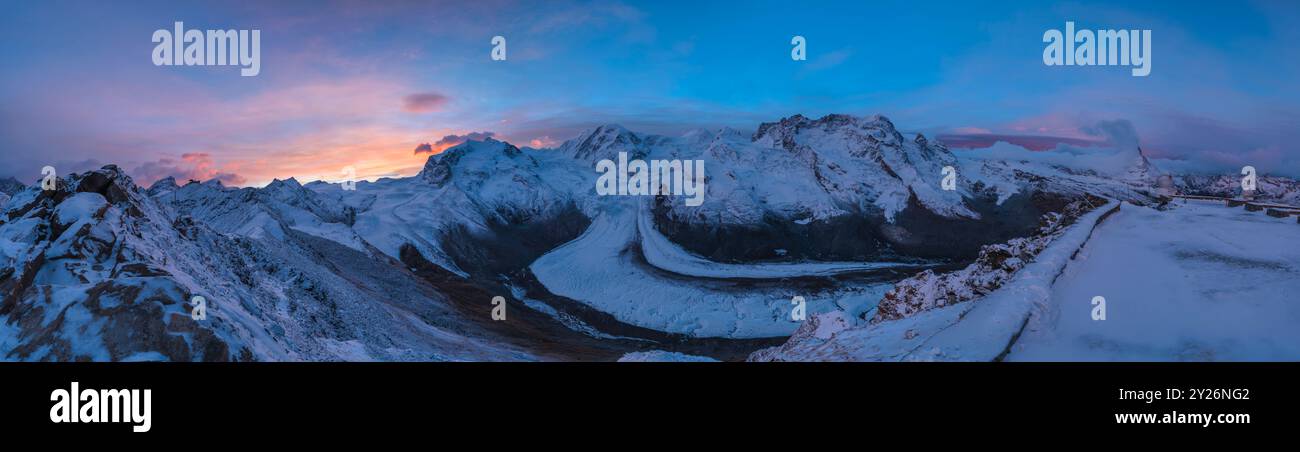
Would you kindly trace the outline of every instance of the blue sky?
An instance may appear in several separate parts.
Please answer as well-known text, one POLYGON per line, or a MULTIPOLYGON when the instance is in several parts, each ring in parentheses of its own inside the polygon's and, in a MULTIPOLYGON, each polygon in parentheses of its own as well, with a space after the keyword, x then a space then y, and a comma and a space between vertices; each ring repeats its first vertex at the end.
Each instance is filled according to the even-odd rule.
POLYGON ((752 127, 793 114, 885 114, 902 129, 969 143, 1002 139, 1030 143, 1102 139, 1089 133, 1099 121, 1124 120, 1133 123, 1143 148, 1156 157, 1185 160, 1187 167, 1229 172, 1248 163, 1267 173, 1299 175, 1300 81, 1300 4, 1293 2, 898 2, 634 1, 340 2, 4 2, 0 26, 0 52, 8 66, 0 75, 0 174, 34 180, 46 163, 75 172, 106 163, 120 164, 144 183, 168 175, 259 185, 275 177, 338 178, 337 168, 354 165, 362 177, 414 174, 429 154, 413 152, 420 143, 454 143, 470 132, 487 132, 521 145, 549 146, 595 124, 618 123, 637 131, 672 134, 696 126, 752 127), (262 34, 261 75, 241 78, 235 68, 153 66, 151 33, 178 20, 197 28, 260 29, 262 34), (1133 78, 1126 67, 1046 67, 1041 60, 1043 31, 1062 28, 1068 19, 1086 28, 1152 29, 1152 73, 1133 78), (808 61, 791 61, 789 42, 795 34, 808 39, 808 61), (507 37, 507 61, 490 60, 491 40, 496 34, 507 37))

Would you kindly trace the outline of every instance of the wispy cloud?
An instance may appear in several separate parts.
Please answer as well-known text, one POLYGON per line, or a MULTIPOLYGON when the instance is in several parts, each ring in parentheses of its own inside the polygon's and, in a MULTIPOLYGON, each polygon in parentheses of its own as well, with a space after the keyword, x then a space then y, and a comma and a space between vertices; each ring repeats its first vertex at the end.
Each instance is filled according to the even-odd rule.
POLYGON ((427 93, 419 93, 407 95, 403 99, 403 107, 405 111, 413 113, 426 113, 440 110, 446 105, 449 100, 447 96, 436 93, 429 92, 427 93))
POLYGON ((451 134, 445 136, 432 144, 427 143, 423 143, 415 149, 415 154, 437 154, 447 149, 471 140, 477 141, 481 141, 495 136, 495 132, 485 131, 483 132, 472 132, 461 135, 451 134))
POLYGON ((207 153, 186 153, 176 159, 165 157, 153 162, 147 162, 134 168, 131 173, 136 183, 147 186, 158 180, 168 177, 173 177, 182 183, 188 180, 205 181, 215 179, 230 185, 239 185, 248 181, 243 177, 237 174, 221 171, 214 163, 211 155, 207 153))

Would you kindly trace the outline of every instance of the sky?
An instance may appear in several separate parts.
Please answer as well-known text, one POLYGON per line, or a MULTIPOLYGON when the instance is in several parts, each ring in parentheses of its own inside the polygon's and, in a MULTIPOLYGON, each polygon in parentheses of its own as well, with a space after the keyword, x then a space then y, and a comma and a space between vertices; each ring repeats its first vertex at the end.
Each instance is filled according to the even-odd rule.
POLYGON ((1001 141, 1048 152, 1059 144, 1080 145, 1112 139, 1098 125, 1127 122, 1146 154, 1190 171, 1234 173, 1250 164, 1262 173, 1300 176, 1300 3, 1292 1, 1201 2, 905 1, 654 1, 258 2, 0 1, 0 175, 32 182, 48 164, 64 174, 116 163, 145 186, 162 177, 222 181, 228 185, 261 186, 274 179, 341 180, 346 166, 364 179, 416 175, 429 156, 466 139, 493 137, 521 146, 552 147, 590 127, 614 122, 637 132, 673 134, 700 127, 752 128, 791 115, 884 114, 901 130, 934 136, 952 145, 979 148, 1001 141), (236 67, 155 66, 153 31, 172 28, 177 20, 190 29, 257 29, 261 35, 260 75, 243 78, 236 67), (1081 29, 1144 29, 1152 32, 1151 74, 1133 77, 1128 67, 1044 65, 1043 33, 1063 28, 1068 20, 1081 29), (806 38, 807 61, 791 60, 791 37, 806 38), (506 60, 491 59, 493 36, 506 37, 506 60))

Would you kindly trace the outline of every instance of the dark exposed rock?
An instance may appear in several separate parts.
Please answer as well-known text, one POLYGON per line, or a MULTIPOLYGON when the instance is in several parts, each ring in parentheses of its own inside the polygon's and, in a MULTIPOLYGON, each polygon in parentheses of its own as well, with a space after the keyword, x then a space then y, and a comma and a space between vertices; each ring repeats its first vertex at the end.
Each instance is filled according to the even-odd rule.
POLYGON ((941 274, 926 270, 908 279, 901 281, 881 299, 871 323, 900 319, 925 311, 971 300, 985 295, 1002 286, 1019 270, 1029 263, 1058 236, 1084 214, 1107 202, 1103 199, 1090 197, 1073 202, 1054 212, 1043 215, 1036 232, 1031 236, 1012 239, 1004 243, 990 244, 981 247, 977 258, 968 266, 960 270, 941 274))
POLYGON ((152 254, 135 249, 145 223, 137 224, 151 207, 128 176, 111 164, 105 168, 60 179, 55 190, 40 191, 27 205, 10 210, 11 217, 28 219, 8 233, 24 234, 28 249, 12 257, 19 258, 0 280, 0 313, 6 322, 18 326, 18 341, 12 349, 3 351, 5 359, 68 361, 140 359, 197 360, 230 360, 227 344, 212 330, 212 324, 196 325, 188 317, 188 292, 164 268, 149 262, 152 254), (57 286, 37 282, 37 274, 62 282, 57 286), (113 222, 107 221, 113 208, 118 211, 113 222), (64 206, 65 201, 79 203, 71 207, 64 206), (74 297, 69 291, 84 291, 74 297))

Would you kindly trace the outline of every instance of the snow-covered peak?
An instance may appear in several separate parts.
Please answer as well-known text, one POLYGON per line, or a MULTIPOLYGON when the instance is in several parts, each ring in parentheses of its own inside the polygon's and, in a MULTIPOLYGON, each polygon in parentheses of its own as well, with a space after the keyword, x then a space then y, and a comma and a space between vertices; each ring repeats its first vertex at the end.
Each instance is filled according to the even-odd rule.
POLYGON ((275 179, 269 184, 267 188, 274 186, 283 186, 295 188, 300 188, 303 186, 293 177, 285 179, 275 179))
POLYGON ((479 178, 490 177, 493 173, 521 166, 528 167, 536 167, 536 162, 517 147, 507 142, 487 138, 483 141, 471 140, 452 147, 436 155, 430 156, 418 177, 440 186, 451 180, 454 173, 453 169, 459 167, 465 169, 465 173, 476 173, 479 178))
POLYGON ((160 179, 153 184, 148 188, 151 190, 157 188, 171 189, 178 188, 178 185, 174 176, 168 176, 167 177, 160 179))
MULTIPOLYGON (((930 144, 928 139, 921 133, 917 133, 912 141, 919 146, 924 147, 928 147, 930 144)), ((944 146, 940 143, 937 143, 936 146, 944 146)), ((946 149, 946 146, 942 148, 946 149)))
POLYGON ((689 142, 696 142, 712 140, 715 134, 706 128, 696 128, 692 128, 687 130, 680 135, 680 138, 689 142))
POLYGON ((129 202, 139 204, 144 195, 128 175, 115 165, 106 165, 100 169, 83 173, 70 175, 67 181, 76 192, 92 192, 102 194, 109 203, 116 204, 129 202))
POLYGON ((296 179, 291 177, 283 180, 275 179, 265 187, 255 191, 277 201, 294 206, 311 210, 326 210, 317 199, 317 194, 300 184, 296 179))
POLYGON ((914 199, 923 207, 940 216, 977 218, 978 214, 965 206, 963 196, 967 191, 961 188, 949 191, 940 190, 944 167, 955 166, 956 159, 946 147, 931 143, 920 135, 909 142, 895 127, 889 119, 881 115, 862 117, 838 114, 831 114, 815 120, 799 115, 760 125, 753 137, 755 145, 787 151, 791 156, 812 166, 821 186, 841 204, 879 208, 889 220, 908 207, 914 199))
POLYGON ((172 191, 149 192, 151 196, 170 208, 175 216, 186 217, 201 222, 219 232, 258 239, 269 237, 283 240, 290 229, 328 239, 359 250, 365 250, 349 227, 355 219, 355 211, 351 206, 339 203, 303 186, 294 178, 281 180, 274 180, 265 187, 227 188, 215 183, 191 183, 172 191))
POLYGON ((156 196, 160 194, 172 192, 180 188, 179 187, 174 177, 169 176, 157 181, 147 189, 148 196, 156 196))
POLYGON ((617 124, 606 124, 585 131, 574 138, 563 143, 557 150, 564 155, 583 161, 595 161, 603 159, 614 159, 619 152, 627 152, 630 158, 640 158, 646 154, 647 148, 644 138, 617 124))
POLYGON ((313 196, 315 193, 307 189, 294 178, 291 177, 287 179, 273 179, 271 183, 261 189, 260 191, 283 201, 295 204, 294 200, 302 199, 313 196))
POLYGON ((888 118, 882 115, 860 117, 842 114, 830 114, 815 120, 797 114, 774 122, 761 124, 753 136, 753 141, 784 146, 792 145, 788 141, 810 129, 820 130, 824 133, 833 133, 852 130, 861 135, 870 137, 878 141, 886 141, 892 143, 902 142, 903 138, 888 118))
POLYGON ((1137 157, 1132 165, 1126 173, 1124 179, 1129 182, 1146 186, 1154 185, 1155 180, 1162 172, 1147 157, 1139 146, 1137 149, 1137 157))
POLYGON ((11 196, 24 189, 26 185, 11 176, 6 178, 0 179, 0 194, 3 194, 11 196))

